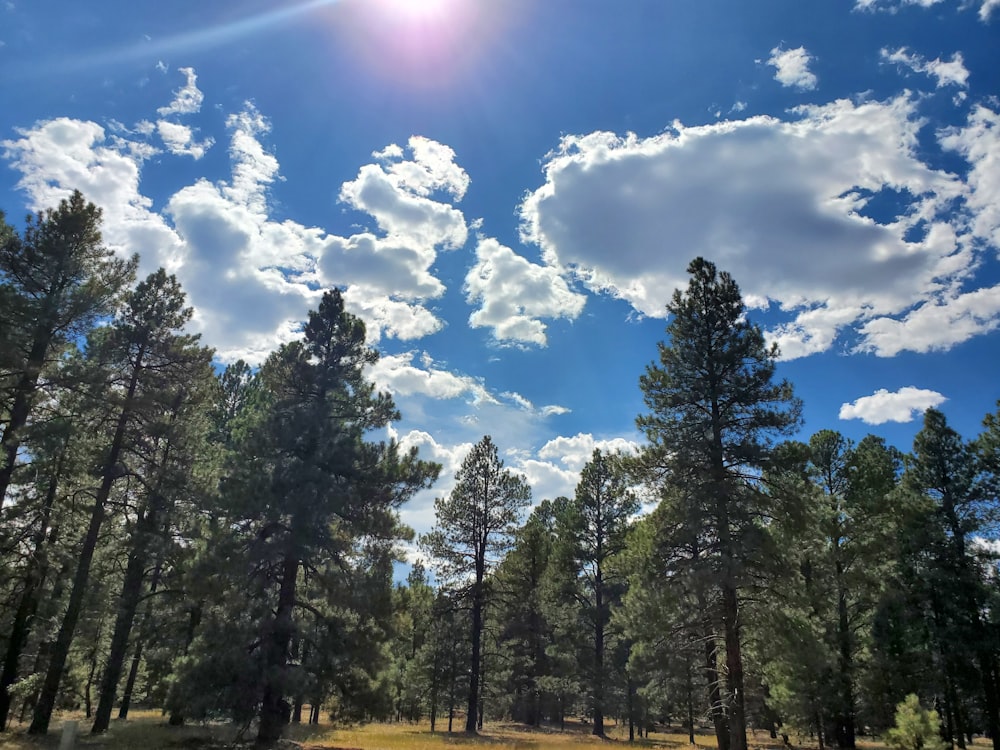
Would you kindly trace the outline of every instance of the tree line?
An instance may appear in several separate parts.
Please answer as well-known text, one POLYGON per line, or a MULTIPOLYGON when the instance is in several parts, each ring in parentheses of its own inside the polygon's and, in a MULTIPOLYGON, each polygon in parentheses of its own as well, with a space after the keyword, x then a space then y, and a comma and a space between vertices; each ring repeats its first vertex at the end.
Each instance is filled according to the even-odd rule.
POLYGON ((122 259, 101 244, 101 211, 78 193, 29 219, 21 232, 0 221, 0 730, 16 719, 45 734, 56 709, 82 707, 99 733, 134 704, 162 709, 172 723, 224 717, 255 728, 261 745, 274 744, 289 721, 422 719, 475 733, 487 719, 504 717, 534 725, 582 718, 601 736, 610 720, 627 723, 630 739, 666 722, 714 730, 719 750, 747 750, 747 731, 810 732, 824 745, 854 749, 859 733, 881 733, 893 725, 893 708, 910 693, 937 709, 942 740, 964 748, 976 733, 1000 742, 1000 594, 993 545, 1000 466, 1000 412, 985 417, 982 434, 965 440, 932 408, 907 454, 873 434, 856 443, 829 429, 800 442, 801 407, 790 384, 774 377, 778 352, 749 319, 735 280, 702 258, 690 263, 688 288, 673 293, 665 339, 639 381, 646 408, 636 421, 646 440, 635 454, 594 451, 572 497, 546 498, 532 507, 528 481, 505 466, 490 436, 471 448, 448 495, 435 501, 435 527, 417 540, 423 555, 403 583, 393 583, 401 541, 414 539, 397 512, 417 491, 432 486, 441 467, 377 435, 400 416, 390 396, 376 390, 365 372, 379 357, 336 289, 325 292, 295 341, 278 347, 256 370, 242 361, 216 368, 212 351, 185 330, 193 314, 176 279, 161 269, 136 282, 137 259, 122 259))

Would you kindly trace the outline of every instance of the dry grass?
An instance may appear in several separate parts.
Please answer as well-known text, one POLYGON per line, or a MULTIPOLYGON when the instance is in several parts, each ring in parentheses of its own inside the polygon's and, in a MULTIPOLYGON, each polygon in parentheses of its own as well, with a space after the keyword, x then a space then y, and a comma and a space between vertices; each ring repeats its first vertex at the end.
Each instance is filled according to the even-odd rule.
MULTIPOLYGON (((627 727, 611 727, 608 738, 603 740, 592 737, 586 725, 568 723, 565 731, 551 728, 534 729, 507 723, 488 723, 480 736, 468 736, 463 733, 430 732, 429 723, 419 724, 372 724, 354 727, 293 725, 287 729, 284 747, 308 750, 472 750, 567 750, 571 747, 609 750, 609 745, 621 745, 623 750, 627 749, 627 727)), ((114 721, 108 734, 89 736, 89 724, 82 716, 62 715, 55 718, 49 736, 41 738, 24 735, 25 728, 15 724, 9 732, 0 735, 0 750, 24 750, 39 748, 58 748, 63 720, 79 720, 80 735, 75 746, 80 750, 88 748, 104 748, 110 750, 216 750, 247 745, 233 745, 239 728, 226 724, 211 724, 169 727, 159 713, 138 711, 131 714, 128 722, 114 721)), ((633 747, 672 750, 690 747, 686 733, 653 732, 648 739, 637 739, 633 747)), ((781 742, 772 740, 764 733, 759 733, 749 741, 753 750, 781 750, 781 742)), ((697 747, 715 747, 714 735, 702 733, 696 736, 697 747)), ((447 728, 447 720, 438 723, 438 730, 447 728)), ((859 743, 872 750, 879 746, 868 743, 859 743)), ((254 736, 248 731, 245 741, 248 745, 254 736)))

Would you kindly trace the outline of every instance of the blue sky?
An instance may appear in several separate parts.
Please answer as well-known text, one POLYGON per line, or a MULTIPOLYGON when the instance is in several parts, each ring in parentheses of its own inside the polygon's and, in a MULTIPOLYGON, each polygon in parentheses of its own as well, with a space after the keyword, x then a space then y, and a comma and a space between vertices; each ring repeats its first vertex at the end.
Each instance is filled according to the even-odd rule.
POLYGON ((638 440, 633 420, 643 407, 637 379, 663 339, 664 306, 694 255, 707 256, 736 277, 756 319, 782 347, 780 370, 806 402, 803 436, 830 427, 857 439, 872 431, 907 449, 926 406, 939 406, 967 438, 996 405, 1000 306, 1000 0, 634 0, 346 0, 142 3, 118 1, 4 0, 0 7, 0 204, 12 222, 78 188, 105 209, 105 241, 124 252, 141 252, 144 273, 162 265, 179 276, 197 312, 194 327, 223 360, 260 358, 291 336, 324 287, 339 285, 384 357, 371 375, 394 394, 405 418, 392 431, 447 468, 437 487, 414 500, 402 515, 420 531, 431 524, 433 496, 448 492, 452 472, 473 442, 490 432, 512 467, 527 474, 538 499, 572 492, 578 470, 595 447, 626 447, 638 440))

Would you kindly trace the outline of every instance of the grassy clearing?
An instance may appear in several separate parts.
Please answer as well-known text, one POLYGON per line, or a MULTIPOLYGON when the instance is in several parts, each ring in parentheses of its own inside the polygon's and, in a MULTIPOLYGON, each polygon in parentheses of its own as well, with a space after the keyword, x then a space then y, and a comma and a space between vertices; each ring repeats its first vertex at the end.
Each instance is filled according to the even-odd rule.
MULTIPOLYGON (((286 731, 282 747, 309 750, 472 750, 477 747, 483 750, 566 750, 570 747, 608 750, 608 744, 620 744, 627 748, 627 727, 611 727, 607 741, 589 736, 589 727, 581 724, 568 724, 565 731, 549 728, 534 729, 515 724, 489 722, 480 736, 470 737, 462 733, 430 732, 429 723, 418 724, 372 724, 353 727, 292 725, 286 731)), ((80 715, 65 714, 55 718, 49 735, 41 739, 24 735, 26 727, 15 724, 9 732, 0 735, 0 750, 22 750, 58 747, 63 720, 79 720, 80 733, 76 747, 80 750, 87 748, 104 748, 110 750, 220 750, 233 747, 239 728, 229 724, 198 724, 182 727, 168 727, 159 712, 132 712, 128 721, 113 721, 109 733, 95 737, 88 734, 90 723, 80 715)), ((686 733, 653 732, 648 739, 637 739, 633 747, 671 750, 690 747, 686 733)), ((765 732, 749 738, 753 750, 781 750, 781 741, 771 740, 765 732)), ((702 733, 696 736, 697 747, 715 747, 714 735, 702 733)), ((252 744, 253 731, 247 733, 239 748, 252 744)), ((859 747, 874 750, 883 746, 873 743, 859 743, 859 747)), ((448 725, 446 720, 438 724, 439 729, 448 725)), ((796 747, 810 746, 796 743, 796 747)))

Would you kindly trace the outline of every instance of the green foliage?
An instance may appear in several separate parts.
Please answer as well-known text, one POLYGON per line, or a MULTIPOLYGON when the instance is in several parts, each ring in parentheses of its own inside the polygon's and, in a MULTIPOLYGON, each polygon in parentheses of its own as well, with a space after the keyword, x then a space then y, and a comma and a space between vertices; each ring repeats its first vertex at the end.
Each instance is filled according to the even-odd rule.
POLYGON ((648 366, 639 383, 648 412, 636 418, 649 443, 635 467, 655 494, 675 505, 673 531, 681 554, 671 556, 677 563, 684 559, 689 574, 678 580, 699 582, 700 610, 713 621, 703 623, 701 636, 707 643, 723 636, 727 695, 721 692, 714 652, 705 654, 707 684, 718 740, 723 750, 745 750, 746 724, 741 627, 748 617, 741 610, 741 596, 757 579, 769 555, 769 520, 781 512, 781 506, 760 487, 760 476, 774 461, 774 441, 799 426, 801 406, 787 381, 774 382, 778 347, 765 345, 762 329, 747 320, 739 288, 728 273, 718 271, 713 263, 698 257, 687 267, 691 278, 686 291, 676 290, 667 308, 672 317, 667 327, 669 341, 659 344, 659 361, 648 366), (719 609, 707 607, 718 600, 719 609))
POLYGON ((949 746, 940 737, 939 717, 936 711, 922 708, 918 695, 912 693, 896 706, 895 726, 886 733, 885 739, 887 745, 895 750, 945 750, 949 746))

